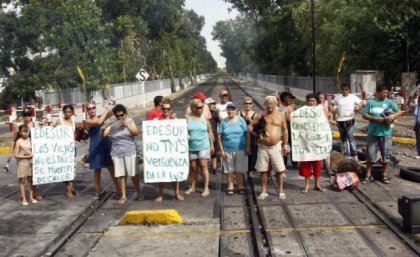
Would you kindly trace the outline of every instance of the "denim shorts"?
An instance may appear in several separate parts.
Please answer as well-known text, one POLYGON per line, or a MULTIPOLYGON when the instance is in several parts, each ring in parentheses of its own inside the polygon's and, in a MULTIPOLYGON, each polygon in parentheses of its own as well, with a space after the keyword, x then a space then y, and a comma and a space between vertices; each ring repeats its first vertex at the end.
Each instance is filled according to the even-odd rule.
POLYGON ((392 153, 392 143, 391 136, 376 136, 368 135, 367 140, 367 162, 371 163, 375 163, 377 159, 377 156, 378 148, 381 153, 382 161, 382 163, 387 163, 390 161, 390 157, 392 153))

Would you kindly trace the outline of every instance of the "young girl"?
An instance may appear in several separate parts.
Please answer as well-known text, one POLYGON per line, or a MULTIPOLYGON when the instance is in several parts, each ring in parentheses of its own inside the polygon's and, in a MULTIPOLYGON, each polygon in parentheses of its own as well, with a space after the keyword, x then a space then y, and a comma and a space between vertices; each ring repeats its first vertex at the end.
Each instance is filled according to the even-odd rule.
POLYGON ((28 203, 26 199, 25 190, 25 178, 27 179, 30 186, 29 189, 29 200, 33 203, 37 203, 34 197, 34 193, 32 183, 32 154, 31 141, 29 137, 29 127, 25 125, 20 125, 19 128, 15 145, 14 154, 18 164, 18 168, 17 172, 19 193, 19 203, 26 206, 28 203))
MULTIPOLYGON (((71 105, 64 105, 62 109, 63 113, 63 118, 59 117, 61 118, 56 122, 54 126, 62 125, 63 126, 72 126, 74 132, 75 128, 75 124, 73 114, 74 116, 74 107, 71 105)), ((73 184, 72 181, 65 181, 66 188, 66 192, 65 194, 68 198, 72 198, 76 193, 73 188, 73 184)))

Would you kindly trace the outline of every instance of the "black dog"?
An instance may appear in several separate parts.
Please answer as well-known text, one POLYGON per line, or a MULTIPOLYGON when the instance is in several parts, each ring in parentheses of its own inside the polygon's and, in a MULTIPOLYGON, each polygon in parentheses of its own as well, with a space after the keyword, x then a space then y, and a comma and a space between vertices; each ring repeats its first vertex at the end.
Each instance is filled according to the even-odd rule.
POLYGON ((262 117, 259 121, 258 123, 253 126, 253 131, 256 135, 257 140, 261 140, 263 136, 268 136, 266 129, 267 122, 266 121, 264 117, 262 117))

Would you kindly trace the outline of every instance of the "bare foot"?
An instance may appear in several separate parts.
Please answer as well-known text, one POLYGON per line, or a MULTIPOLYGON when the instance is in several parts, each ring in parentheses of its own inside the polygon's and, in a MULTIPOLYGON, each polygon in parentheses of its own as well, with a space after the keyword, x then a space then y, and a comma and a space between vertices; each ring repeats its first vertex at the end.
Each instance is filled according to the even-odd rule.
POLYGON ((127 198, 121 198, 118 202, 120 205, 124 205, 127 201, 127 198))
POLYGON ((177 194, 175 197, 176 200, 183 201, 184 199, 184 198, 181 194, 177 194))
POLYGON ((320 191, 321 192, 325 192, 325 189, 323 187, 319 186, 315 186, 314 190, 320 191))
POLYGON ((163 197, 162 196, 158 196, 155 200, 155 202, 162 202, 163 201, 163 197))
POLYGON ((308 193, 310 189, 307 187, 305 187, 302 191, 303 195, 304 194, 308 193))
POLYGON ((207 197, 209 194, 209 190, 204 190, 201 195, 203 197, 207 197))
POLYGON ((190 194, 195 192, 195 189, 191 188, 190 188, 186 191, 185 192, 186 195, 190 195, 190 194))

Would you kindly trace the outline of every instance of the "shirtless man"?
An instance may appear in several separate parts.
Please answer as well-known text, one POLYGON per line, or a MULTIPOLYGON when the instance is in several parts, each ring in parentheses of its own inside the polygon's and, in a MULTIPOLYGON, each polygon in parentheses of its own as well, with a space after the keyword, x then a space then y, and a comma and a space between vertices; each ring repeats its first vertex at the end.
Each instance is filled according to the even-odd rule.
POLYGON ((288 132, 284 113, 280 113, 277 108, 277 100, 275 96, 267 96, 264 101, 266 111, 261 115, 257 115, 249 126, 249 129, 252 133, 254 125, 258 124, 260 119, 264 118, 266 122, 265 133, 260 138, 258 149, 258 155, 255 169, 261 173, 262 192, 258 197, 259 200, 263 200, 268 197, 267 188, 268 171, 270 163, 272 168, 276 173, 276 179, 279 186, 279 194, 278 196, 281 200, 286 198, 283 188, 285 167, 282 156, 286 154, 290 151, 288 144, 288 132))

